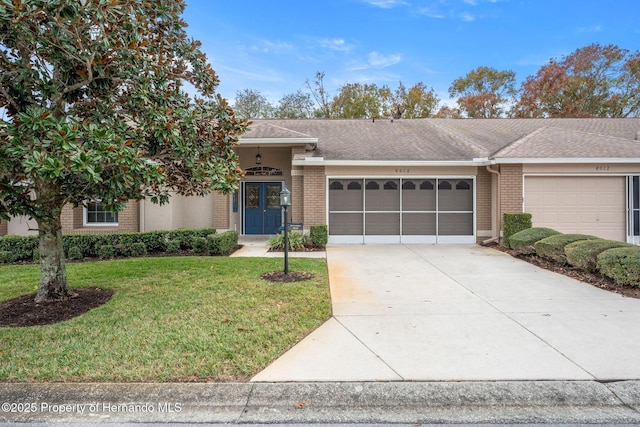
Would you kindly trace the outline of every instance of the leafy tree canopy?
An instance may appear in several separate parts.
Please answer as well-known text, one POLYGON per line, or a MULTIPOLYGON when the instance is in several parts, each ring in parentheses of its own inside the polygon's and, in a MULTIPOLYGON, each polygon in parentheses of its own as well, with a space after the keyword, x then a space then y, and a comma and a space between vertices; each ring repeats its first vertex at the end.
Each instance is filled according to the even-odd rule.
POLYGON ((515 117, 626 117, 637 116, 640 111, 640 52, 632 52, 614 45, 605 45, 593 44, 576 50, 559 61, 552 59, 533 76, 528 77, 522 84, 520 98, 515 108, 515 117))
POLYGON ((0 216, 27 215, 38 221, 42 273, 38 299, 65 299, 68 295, 61 242, 60 212, 67 203, 78 205, 98 198, 108 209, 119 210, 128 199, 147 197, 154 201, 166 202, 171 191, 186 195, 202 195, 214 190, 229 192, 235 189, 241 173, 233 148, 248 123, 236 118, 224 99, 215 96, 218 78, 199 48, 199 42, 188 38, 185 31, 186 23, 180 18, 185 4, 180 0, 1 0, 0 5, 0 110, 5 111, 0 124, 0 216), (192 99, 183 88, 188 83, 200 97, 192 99))
POLYGON ((506 113, 505 106, 512 101, 516 93, 515 86, 515 73, 510 70, 500 71, 490 67, 479 67, 469 72, 465 77, 457 78, 449 88, 449 93, 452 98, 456 98, 461 112, 469 118, 492 118, 501 117, 506 113))

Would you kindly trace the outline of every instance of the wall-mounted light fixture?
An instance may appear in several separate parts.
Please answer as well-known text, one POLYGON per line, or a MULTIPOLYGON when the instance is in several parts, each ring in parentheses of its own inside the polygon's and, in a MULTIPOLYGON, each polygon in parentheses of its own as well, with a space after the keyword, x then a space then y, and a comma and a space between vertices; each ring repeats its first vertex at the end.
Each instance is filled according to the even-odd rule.
POLYGON ((260 165, 262 161, 262 155, 261 157, 259 150, 259 146, 258 148, 258 152, 255 157, 255 164, 260 165))

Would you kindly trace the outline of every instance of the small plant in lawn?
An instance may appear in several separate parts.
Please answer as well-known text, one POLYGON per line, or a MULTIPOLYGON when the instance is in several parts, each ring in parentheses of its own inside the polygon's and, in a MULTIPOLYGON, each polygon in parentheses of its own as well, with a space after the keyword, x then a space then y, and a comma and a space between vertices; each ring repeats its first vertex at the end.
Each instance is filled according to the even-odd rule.
MULTIPOLYGON (((296 250, 304 249, 307 237, 303 233, 292 231, 288 233, 288 242, 289 250, 295 251, 296 250)), ((284 250, 284 232, 274 236, 269 239, 268 244, 270 250, 278 251, 279 250, 284 250)))

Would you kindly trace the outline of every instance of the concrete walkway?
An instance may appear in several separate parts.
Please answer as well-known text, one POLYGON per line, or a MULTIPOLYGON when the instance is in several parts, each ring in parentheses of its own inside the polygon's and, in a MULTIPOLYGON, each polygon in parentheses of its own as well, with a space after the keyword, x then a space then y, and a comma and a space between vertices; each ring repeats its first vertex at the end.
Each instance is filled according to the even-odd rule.
MULTIPOLYGON (((268 241, 270 236, 258 235, 260 236, 240 236, 238 243, 243 247, 229 256, 232 257, 260 257, 283 258, 285 253, 281 252, 270 252, 268 246, 268 241)), ((325 258, 326 254, 325 251, 312 251, 308 252, 300 251, 290 251, 288 254, 289 257, 310 258, 325 258)))
POLYGON ((640 300, 627 298, 534 266, 493 249, 475 246, 393 245, 381 246, 330 246, 327 251, 333 310, 333 317, 267 368, 253 378, 253 382, 304 381, 444 381, 591 380, 606 381, 640 379, 640 300))

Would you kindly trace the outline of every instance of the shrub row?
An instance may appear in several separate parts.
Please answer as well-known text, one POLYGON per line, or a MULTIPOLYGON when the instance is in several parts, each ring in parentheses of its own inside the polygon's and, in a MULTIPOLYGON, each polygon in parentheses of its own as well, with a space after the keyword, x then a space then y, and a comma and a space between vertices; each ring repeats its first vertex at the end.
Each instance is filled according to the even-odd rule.
POLYGON ((529 213, 503 213, 503 240, 505 245, 509 245, 509 238, 514 234, 521 231, 532 227, 532 215, 529 213))
POLYGON ((207 238, 208 246, 208 250, 210 255, 226 255, 230 253, 238 244, 238 233, 234 231, 228 231, 218 234, 210 234, 207 238))
MULTIPOLYGON (((167 231, 157 231, 137 233, 95 234, 71 234, 63 236, 63 248, 67 259, 79 259, 87 257, 111 258, 115 256, 140 256, 150 253, 168 252, 173 253, 183 250, 193 250, 200 253, 208 252, 216 255, 230 252, 228 245, 233 245, 231 249, 237 245, 237 233, 231 232, 216 234, 216 230, 212 228, 202 229, 183 229, 167 231), (208 239, 209 235, 224 236, 208 239), (219 239, 227 243, 219 244, 219 239), (219 247, 225 250, 219 253, 219 247), (235 235, 235 243, 228 243, 234 240, 235 235)), ((38 259, 38 238, 34 236, 9 236, 0 236, 0 263, 20 261, 32 261, 38 259)))
POLYGON ((598 272, 620 284, 640 287, 640 247, 635 245, 617 241, 601 239, 595 236, 579 234, 563 234, 551 229, 539 227, 533 227, 514 234, 509 238, 509 248, 520 254, 531 254, 535 253, 539 256, 563 264, 568 264, 589 272, 598 272))

